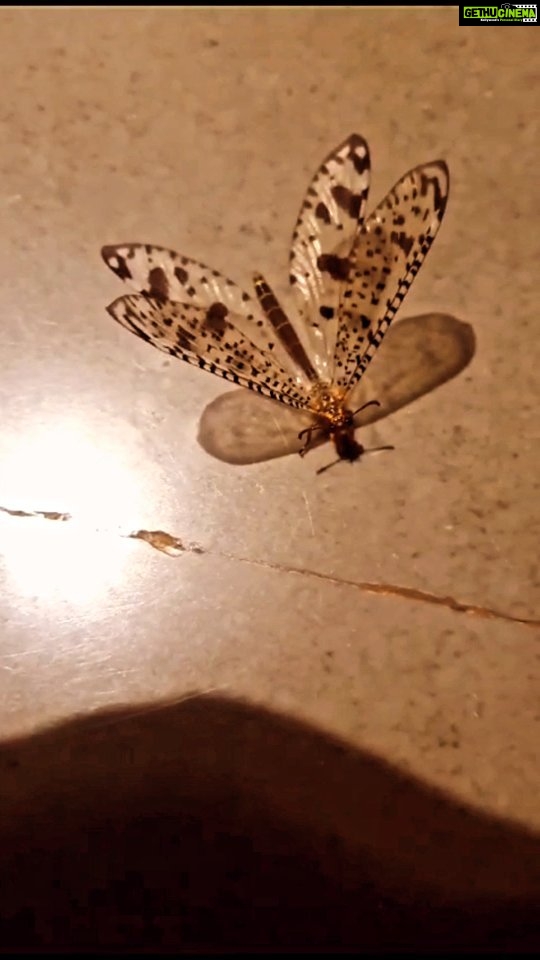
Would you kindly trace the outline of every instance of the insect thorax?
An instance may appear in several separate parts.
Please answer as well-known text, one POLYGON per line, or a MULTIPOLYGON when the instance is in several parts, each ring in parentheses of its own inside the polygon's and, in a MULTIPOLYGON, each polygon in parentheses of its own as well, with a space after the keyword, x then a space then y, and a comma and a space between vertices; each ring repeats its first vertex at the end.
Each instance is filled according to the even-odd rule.
POLYGON ((318 381, 311 389, 309 408, 312 412, 335 428, 348 424, 351 416, 345 405, 345 392, 341 389, 327 382, 322 381, 318 381))

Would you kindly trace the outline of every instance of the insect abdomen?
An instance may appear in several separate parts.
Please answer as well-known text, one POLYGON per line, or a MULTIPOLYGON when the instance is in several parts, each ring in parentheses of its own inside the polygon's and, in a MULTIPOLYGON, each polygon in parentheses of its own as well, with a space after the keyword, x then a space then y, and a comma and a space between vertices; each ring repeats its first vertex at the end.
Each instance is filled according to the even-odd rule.
POLYGON ((262 309, 267 317, 280 340, 283 344, 289 355, 310 379, 316 379, 317 375, 292 324, 282 308, 268 283, 261 274, 254 274, 254 285, 256 294, 262 309))

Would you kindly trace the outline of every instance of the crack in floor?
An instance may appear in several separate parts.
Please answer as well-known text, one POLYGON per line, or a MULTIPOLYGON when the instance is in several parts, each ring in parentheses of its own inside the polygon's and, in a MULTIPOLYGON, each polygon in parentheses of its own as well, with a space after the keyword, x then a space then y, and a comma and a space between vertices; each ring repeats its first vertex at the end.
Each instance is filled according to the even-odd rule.
MULTIPOLYGON (((463 602, 452 596, 445 596, 420 589, 393 584, 367 581, 358 581, 326 574, 300 567, 245 557, 217 550, 209 550, 197 544, 185 543, 179 538, 160 530, 151 530, 141 529, 125 533, 95 527, 94 533, 115 533, 122 538, 142 540, 155 549, 169 556, 176 557, 186 553, 221 557, 230 560, 278 572, 302 576, 320 580, 331 584, 352 587, 369 594, 395 597, 444 607, 454 612, 461 613, 485 619, 501 620, 535 628, 540 628, 540 619, 520 617, 480 605, 463 602)), ((63 522, 76 520, 70 513, 37 510, 33 511, 16 510, 0 506, 0 511, 12 517, 27 518, 38 518, 63 522)))
POLYGON ((319 579, 328 583, 353 587, 365 593, 387 596, 391 596, 428 603, 434 605, 442 606, 454 612, 462 613, 487 619, 495 619, 518 623, 526 626, 540 628, 540 620, 520 617, 487 607, 463 602, 449 595, 443 596, 427 591, 395 584, 353 580, 321 573, 316 571, 288 565, 246 558, 234 555, 222 553, 218 555, 234 560, 253 564, 277 571, 301 575, 319 579))

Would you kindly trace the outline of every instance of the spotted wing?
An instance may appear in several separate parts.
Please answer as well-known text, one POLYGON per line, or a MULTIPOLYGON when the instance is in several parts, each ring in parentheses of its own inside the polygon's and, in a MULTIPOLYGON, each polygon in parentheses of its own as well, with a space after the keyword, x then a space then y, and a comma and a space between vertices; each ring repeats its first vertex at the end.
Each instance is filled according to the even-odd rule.
POLYGON ((223 378, 293 407, 307 407, 307 397, 299 388, 293 377, 283 369, 269 351, 263 351, 240 331, 246 318, 232 312, 222 303, 215 303, 209 307, 199 307, 145 294, 135 294, 121 297, 107 307, 111 316, 127 329, 158 349, 223 378))
POLYGON ((346 274, 343 269, 364 216, 369 187, 370 163, 368 144, 360 135, 352 134, 328 156, 317 171, 309 187, 300 211, 293 237, 290 258, 290 280, 294 293, 309 351, 320 378, 330 379, 337 332, 340 293, 346 274))
POLYGON ((135 293, 146 293, 153 297, 164 298, 201 307, 209 307, 217 301, 222 302, 228 309, 240 314, 247 313, 246 305, 254 305, 253 299, 236 284, 217 271, 197 261, 165 248, 152 244, 129 244, 104 246, 101 251, 102 258, 109 268, 135 293))
POLYGON ((348 390, 359 380, 379 346, 414 279, 439 229, 446 207, 449 185, 448 169, 444 161, 436 161, 413 169, 402 178, 368 218, 357 236, 349 258, 347 283, 342 288, 333 380, 338 386, 348 390))
MULTIPOLYGON (((285 371, 284 375, 287 380, 292 377, 298 387, 304 392, 309 391, 309 379, 304 371, 298 368, 283 342, 255 299, 218 271, 169 249, 146 244, 125 244, 104 246, 101 253, 106 265, 134 292, 147 294, 155 303, 165 300, 204 310, 200 315, 203 319, 208 310, 229 313, 228 323, 235 323, 236 337, 240 336, 254 348, 275 361, 276 369, 285 371)), ((196 309, 191 312, 193 317, 198 316, 196 309)))

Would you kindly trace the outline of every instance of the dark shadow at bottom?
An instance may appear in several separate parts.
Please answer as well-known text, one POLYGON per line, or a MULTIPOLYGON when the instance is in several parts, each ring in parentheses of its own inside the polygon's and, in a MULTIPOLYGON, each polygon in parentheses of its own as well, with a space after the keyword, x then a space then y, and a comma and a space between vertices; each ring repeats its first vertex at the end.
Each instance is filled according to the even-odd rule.
POLYGON ((519 827, 476 813, 380 760, 305 725, 238 702, 212 697, 198 697, 180 704, 138 710, 136 715, 121 711, 76 720, 30 738, 4 744, 0 752, 0 815, 1 869, 0 940, 3 950, 71 950, 208 951, 281 949, 330 951, 447 950, 540 950, 540 840, 519 827))

